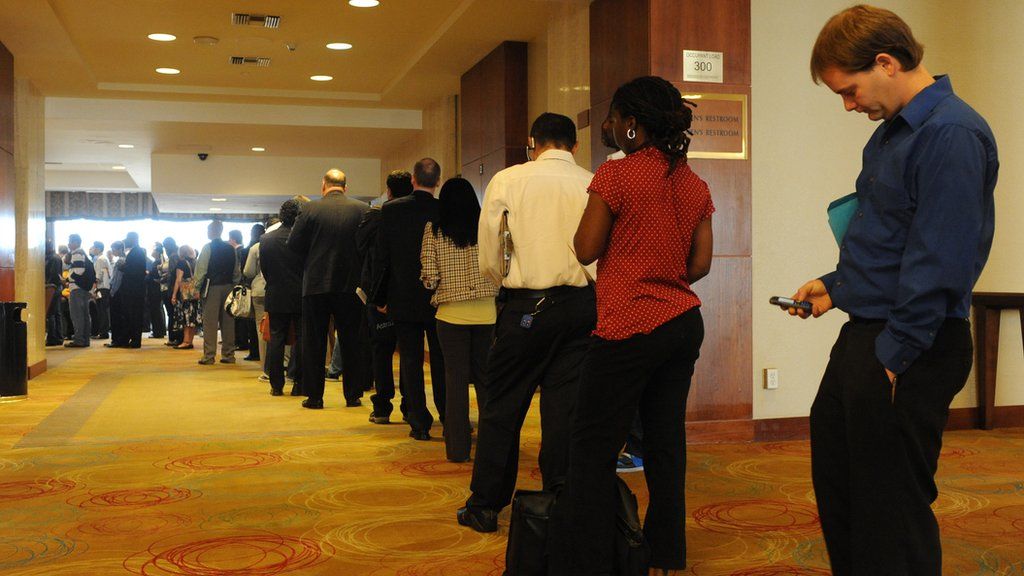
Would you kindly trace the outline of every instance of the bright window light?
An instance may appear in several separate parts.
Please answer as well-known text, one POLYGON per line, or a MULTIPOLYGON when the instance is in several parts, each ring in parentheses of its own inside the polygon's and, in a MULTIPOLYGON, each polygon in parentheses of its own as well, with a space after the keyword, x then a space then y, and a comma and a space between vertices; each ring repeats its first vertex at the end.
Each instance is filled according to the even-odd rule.
MULTIPOLYGON (((106 221, 86 219, 68 220, 58 220, 54 222, 54 241, 56 246, 66 245, 70 234, 75 233, 83 238, 83 247, 88 248, 95 241, 103 242, 107 251, 113 241, 124 239, 128 232, 135 231, 140 235, 140 245, 147 249, 147 254, 151 252, 155 242, 162 242, 167 237, 173 237, 179 245, 189 245, 198 253, 207 242, 207 227, 210 221, 208 218, 203 220, 183 221, 144 219, 121 221, 106 221)), ((226 241, 228 231, 235 229, 242 231, 244 239, 248 239, 250 230, 253 224, 258 223, 254 220, 250 221, 225 222, 223 237, 226 241)))

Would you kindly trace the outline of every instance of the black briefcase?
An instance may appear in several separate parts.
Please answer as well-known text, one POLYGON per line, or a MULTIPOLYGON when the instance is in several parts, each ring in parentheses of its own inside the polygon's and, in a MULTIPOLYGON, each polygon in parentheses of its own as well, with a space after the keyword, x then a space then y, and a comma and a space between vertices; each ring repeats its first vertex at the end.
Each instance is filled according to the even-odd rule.
MULTIPOLYGON (((546 576, 548 566, 547 541, 550 513, 558 493, 543 491, 517 490, 513 499, 506 556, 506 569, 502 576, 546 576)), ((616 476, 616 498, 613 504, 616 510, 616 530, 615 534, 612 573, 621 576, 646 576, 649 570, 650 548, 644 536, 639 516, 637 499, 625 482, 616 476)))
POLYGON ((506 567, 503 576, 547 576, 547 544, 548 524, 552 507, 556 499, 556 494, 544 491, 517 490, 513 498, 506 555, 506 567))

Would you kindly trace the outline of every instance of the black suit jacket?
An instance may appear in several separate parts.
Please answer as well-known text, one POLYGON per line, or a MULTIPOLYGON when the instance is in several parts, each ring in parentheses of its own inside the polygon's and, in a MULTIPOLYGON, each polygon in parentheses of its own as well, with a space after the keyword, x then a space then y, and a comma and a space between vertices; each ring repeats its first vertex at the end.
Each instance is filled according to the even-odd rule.
POLYGON ((379 305, 387 305, 389 316, 396 322, 430 322, 435 318, 435 308, 430 304, 431 292, 425 289, 420 279, 420 253, 425 223, 435 221, 438 215, 438 201, 429 191, 415 190, 413 194, 387 202, 382 207, 374 254, 376 277, 373 284, 377 288, 372 296, 374 302, 379 305))
POLYGON ((342 192, 333 192, 318 200, 304 206, 289 236, 288 245, 297 253, 303 255, 305 262, 303 277, 303 296, 332 293, 355 293, 361 269, 361 259, 356 249, 355 235, 363 215, 369 208, 368 204, 346 197, 342 192))
POLYGON ((263 235, 258 246, 261 271, 266 281, 265 300, 265 309, 270 313, 301 314, 302 306, 303 258, 288 245, 288 238, 293 228, 283 226, 263 235))
POLYGON ((120 291, 124 294, 141 295, 145 295, 145 285, 147 270, 147 263, 146 250, 138 246, 128 252, 121 268, 122 279, 120 287, 120 291))

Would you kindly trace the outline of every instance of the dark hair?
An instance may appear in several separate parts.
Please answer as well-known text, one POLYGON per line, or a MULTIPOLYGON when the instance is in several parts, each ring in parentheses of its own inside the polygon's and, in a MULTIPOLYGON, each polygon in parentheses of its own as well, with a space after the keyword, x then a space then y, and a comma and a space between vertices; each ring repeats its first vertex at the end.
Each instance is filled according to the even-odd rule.
POLYGON ((399 170, 394 170, 388 176, 386 180, 386 185, 393 198, 399 198, 411 194, 413 189, 411 178, 411 174, 407 171, 399 170))
POLYGON ((80 246, 82 242, 82 240, 79 234, 70 234, 68 240, 68 244, 74 243, 79 245, 80 246))
POLYGON ((216 232, 218 236, 223 233, 223 222, 217 219, 213 219, 208 226, 209 229, 216 232))
POLYGON ((293 197, 283 203, 279 211, 279 215, 282 225, 289 228, 293 226, 301 210, 301 202, 293 197))
POLYGON ((261 236, 266 232, 266 228, 263 224, 257 223, 252 226, 250 233, 250 246, 260 241, 261 236))
POLYGON ((171 237, 164 238, 163 245, 166 253, 169 258, 173 251, 176 257, 179 248, 175 240, 171 237))
POLYGON ((133 231, 127 233, 125 239, 125 243, 127 246, 130 241, 132 247, 137 247, 139 242, 139 237, 137 233, 133 231))
POLYGON ((680 159, 685 163, 690 139, 688 132, 692 122, 692 112, 689 102, 683 99, 678 89, 665 79, 655 76, 646 76, 637 78, 619 87, 612 98, 611 107, 617 111, 622 118, 634 117, 638 125, 644 128, 649 142, 666 156, 669 162, 669 166, 666 177, 671 175, 680 159))
POLYGON ((105 248, 105 246, 103 242, 98 241, 94 241, 92 247, 101 251, 102 252, 105 248))
POLYGON ((832 16, 820 31, 812 50, 810 65, 812 79, 819 84, 822 75, 828 68, 835 68, 848 73, 867 71, 874 67, 877 55, 883 53, 889 54, 899 61, 905 70, 914 70, 923 58, 924 48, 914 37, 910 28, 899 16, 888 10, 861 4, 849 8, 832 16))
POLYGON ((232 229, 234 230, 229 231, 228 235, 229 239, 234 241, 239 244, 243 244, 243 237, 241 231, 236 229, 232 229))
POLYGON ((571 149, 577 142, 576 126, 570 118, 560 114, 546 112, 538 116, 531 126, 530 135, 534 140, 534 146, 541 146, 545 144, 553 144, 562 148, 571 149))
POLYGON ((414 167, 413 174, 418 185, 428 188, 433 188, 437 186, 440 179, 441 169, 439 164, 431 158, 423 158, 416 163, 414 167))
POLYGON ((114 250, 114 249, 123 250, 124 246, 124 245, 123 241, 118 240, 111 243, 111 249, 114 250))
POLYGON ((438 219, 433 224, 432 230, 435 234, 439 232, 450 239, 458 247, 464 248, 478 244, 478 226, 480 215, 480 205, 472 184, 466 179, 459 177, 455 177, 446 181, 440 190, 438 219))

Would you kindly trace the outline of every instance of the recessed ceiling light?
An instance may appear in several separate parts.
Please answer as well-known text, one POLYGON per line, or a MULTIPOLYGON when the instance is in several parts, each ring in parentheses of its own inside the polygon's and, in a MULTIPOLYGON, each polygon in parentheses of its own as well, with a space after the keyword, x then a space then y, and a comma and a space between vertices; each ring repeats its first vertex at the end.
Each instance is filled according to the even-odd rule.
POLYGON ((176 40, 176 36, 171 34, 161 33, 156 33, 152 34, 148 34, 148 38, 155 41, 164 42, 168 42, 176 40))
POLYGON ((333 77, 328 75, 314 75, 310 77, 311 80, 320 82, 324 82, 333 80, 333 77))
POLYGON ((211 198, 211 201, 214 202, 225 202, 228 200, 225 198, 211 198))
POLYGON ((209 36, 197 36, 193 38, 194 43, 198 45, 209 46, 215 45, 219 43, 219 39, 215 37, 209 36))
POLYGON ((256 152, 264 152, 266 149, 263 147, 253 147, 252 146, 251 151, 256 152))
POLYGON ((155 71, 158 73, 168 75, 176 75, 180 73, 180 70, 173 68, 157 68, 155 71))
POLYGON ((364 8, 375 7, 379 5, 379 0, 349 0, 349 5, 356 7, 364 8))
POLYGON ((326 44, 326 47, 331 50, 338 50, 338 51, 351 49, 353 46, 352 44, 343 42, 333 42, 326 44))
POLYGON ((122 165, 115 165, 111 167, 114 170, 120 170, 122 171, 127 169, 126 166, 122 165))
POLYGON ((210 211, 218 212, 223 210, 222 209, 218 207, 213 207, 209 208, 209 212, 210 211))
POLYGON ((132 144, 120 144, 119 143, 118 148, 125 149, 133 149, 135 146, 132 144))

